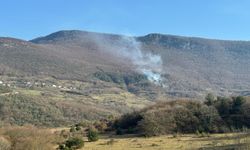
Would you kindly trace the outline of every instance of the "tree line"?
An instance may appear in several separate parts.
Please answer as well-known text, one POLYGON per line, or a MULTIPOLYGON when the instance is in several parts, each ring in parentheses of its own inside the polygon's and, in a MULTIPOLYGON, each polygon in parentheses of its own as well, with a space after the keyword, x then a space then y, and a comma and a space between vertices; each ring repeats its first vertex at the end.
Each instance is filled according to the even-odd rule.
POLYGON ((245 130, 250 128, 250 101, 244 97, 240 96, 234 97, 216 97, 211 94, 208 94, 204 102, 189 100, 178 100, 167 102, 160 102, 154 105, 139 111, 124 115, 114 121, 113 125, 113 129, 115 129, 117 134, 135 133, 140 134, 147 136, 152 136, 168 134, 181 133, 195 133, 199 132, 210 133, 221 133, 239 131, 245 130))

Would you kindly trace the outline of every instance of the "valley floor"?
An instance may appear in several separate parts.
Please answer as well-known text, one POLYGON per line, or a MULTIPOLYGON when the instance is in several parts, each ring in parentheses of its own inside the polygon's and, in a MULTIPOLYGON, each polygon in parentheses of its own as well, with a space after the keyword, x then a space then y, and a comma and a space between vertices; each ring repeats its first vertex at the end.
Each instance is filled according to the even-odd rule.
MULTIPOLYGON (((211 134, 209 135, 201 134, 198 135, 194 134, 171 135, 152 137, 148 138, 144 137, 140 137, 137 135, 121 135, 107 134, 101 135, 99 140, 95 142, 89 142, 85 136, 84 139, 84 147, 80 150, 250 150, 250 132, 246 131, 243 133, 211 134)), ((19 150, 34 150, 38 149, 41 150, 54 150, 58 148, 58 143, 62 143, 66 139, 62 137, 67 134, 62 134, 62 131, 69 131, 69 128, 54 128, 50 129, 46 128, 38 128, 31 126, 25 126, 21 127, 10 127, 0 128, 0 150, 12 150, 10 149, 19 150)))
POLYGON ((96 142, 86 142, 84 148, 81 150, 176 150, 193 150, 197 149, 208 150, 220 150, 233 149, 246 150, 250 149, 250 146, 244 143, 250 143, 250 135, 245 133, 240 134, 213 134, 208 137, 200 137, 196 135, 191 135, 173 136, 171 135, 167 136, 153 137, 149 138, 139 137, 125 137, 117 136, 109 138, 103 138, 96 142))

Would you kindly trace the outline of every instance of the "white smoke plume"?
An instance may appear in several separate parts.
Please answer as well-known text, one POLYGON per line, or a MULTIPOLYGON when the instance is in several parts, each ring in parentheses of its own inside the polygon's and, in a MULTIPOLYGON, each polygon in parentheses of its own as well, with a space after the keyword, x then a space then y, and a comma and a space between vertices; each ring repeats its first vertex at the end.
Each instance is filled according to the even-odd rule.
POLYGON ((118 55, 126 58, 131 60, 132 62, 136 67, 138 72, 142 73, 147 76, 148 80, 157 84, 160 84, 162 80, 161 76, 162 70, 162 60, 160 55, 153 54, 149 52, 143 52, 141 49, 141 43, 137 41, 136 40, 135 38, 131 37, 127 37, 123 36, 119 42, 119 46, 121 49, 116 52, 118 52, 120 53, 116 55, 118 55))
POLYGON ((115 56, 117 56, 131 61, 136 67, 137 71, 147 76, 148 80, 149 80, 154 83, 160 85, 162 80, 161 73, 162 75, 162 60, 160 55, 152 54, 154 53, 142 51, 142 47, 141 43, 134 38, 135 37, 121 36, 121 38, 116 39, 114 43, 109 43, 112 41, 107 41, 107 39, 98 39, 101 40, 101 41, 107 43, 103 45, 111 45, 105 48, 105 49, 112 53, 115 56))

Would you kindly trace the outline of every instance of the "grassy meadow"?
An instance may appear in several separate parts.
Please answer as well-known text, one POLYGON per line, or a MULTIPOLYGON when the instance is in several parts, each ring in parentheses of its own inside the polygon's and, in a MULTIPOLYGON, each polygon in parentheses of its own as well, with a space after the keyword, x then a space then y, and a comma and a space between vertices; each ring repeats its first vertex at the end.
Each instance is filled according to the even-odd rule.
MULTIPOLYGON (((228 133, 226 134, 211 134, 207 135, 189 134, 169 135, 146 138, 147 137, 141 137, 137 135, 124 135, 104 134, 100 135, 100 139, 95 142, 88 142, 87 137, 84 137, 84 147, 80 150, 176 150, 174 149, 183 150, 246 150, 250 149, 250 133, 228 133)), ((57 149, 59 143, 63 141, 62 132, 60 131, 69 131, 69 128, 51 128, 53 129, 38 128, 31 126, 26 126, 22 127, 16 127, 0 128, 0 149, 3 150, 44 150, 50 150, 57 149)))
POLYGON ((147 138, 143 137, 127 137, 117 136, 110 138, 103 138, 96 142, 86 142, 84 148, 81 150, 176 150, 193 150, 197 149, 208 150, 221 150, 225 149, 239 150, 246 150, 250 149, 250 145, 245 145, 245 143, 250 143, 250 134, 243 134, 239 133, 237 134, 214 134, 207 136, 201 136, 192 134, 184 135, 171 135, 147 138))

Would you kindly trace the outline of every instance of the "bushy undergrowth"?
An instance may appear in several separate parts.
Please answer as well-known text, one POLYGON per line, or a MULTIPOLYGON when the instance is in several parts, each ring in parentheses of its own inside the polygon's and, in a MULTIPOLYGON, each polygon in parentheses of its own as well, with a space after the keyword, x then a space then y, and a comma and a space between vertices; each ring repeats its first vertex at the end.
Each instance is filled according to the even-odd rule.
POLYGON ((103 81, 108 82, 114 83, 120 85, 121 87, 125 89, 129 92, 134 94, 139 95, 142 93, 147 93, 143 96, 145 96, 148 98, 153 100, 155 96, 156 95, 152 94, 152 91, 155 87, 155 85, 150 82, 145 75, 136 73, 125 74, 106 72, 101 71, 94 73, 94 77, 98 79, 103 81), (148 91, 147 92, 143 92, 144 91, 148 91))
POLYGON ((84 146, 84 142, 82 138, 74 137, 72 138, 71 138, 65 141, 65 144, 63 144, 59 145, 58 150, 74 150, 82 148, 84 146))
POLYGON ((136 73, 132 74, 125 74, 125 75, 123 74, 107 72, 100 71, 95 73, 94 72, 94 77, 95 77, 103 81, 116 83, 119 84, 127 84, 125 85, 133 84, 137 83, 148 82, 147 77, 144 75, 136 73))
POLYGON ((240 131, 246 128, 250 128, 250 102, 243 97, 234 97, 230 98, 220 97, 215 98, 210 95, 206 99, 205 103, 197 102, 199 101, 182 100, 167 102, 161 102, 142 111, 124 115, 120 119, 116 120, 113 127, 117 130, 117 134, 132 133, 140 133, 146 136, 151 136, 167 134, 180 133, 194 133, 198 132, 203 133, 217 133, 233 131, 240 131))
POLYGON ((49 102, 49 100, 38 97, 27 96, 19 94, 19 95, 0 96, 0 117, 1 121, 12 124, 17 125, 31 124, 39 126, 57 126, 61 125, 66 124, 66 122, 63 116, 64 116, 63 112, 58 108, 54 102, 49 102))
POLYGON ((92 142, 100 140, 99 139, 99 135, 98 131, 94 128, 90 128, 89 130, 88 128, 87 136, 89 141, 92 142))
POLYGON ((12 91, 8 88, 8 87, 0 85, 0 94, 8 93, 12 91))
MULTIPOLYGON (((12 94, 4 96, 0 94, 0 116, 1 124, 4 123, 14 125, 19 125, 21 126, 26 124, 30 124, 38 126, 55 127, 66 126, 82 120, 97 120, 113 113, 119 113, 115 110, 110 112, 105 108, 101 105, 90 105, 81 102, 77 100, 68 101, 60 100, 54 100, 55 97, 24 95, 26 94, 12 94)), ((128 107, 123 108, 119 109, 123 111, 127 111, 128 107)), ((112 107, 117 107, 115 106, 109 106, 112 107)))

